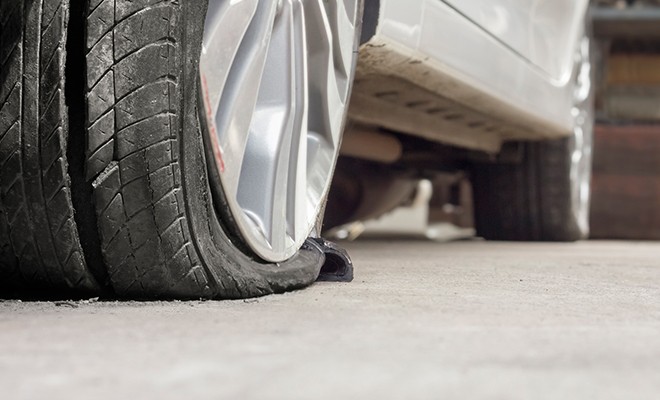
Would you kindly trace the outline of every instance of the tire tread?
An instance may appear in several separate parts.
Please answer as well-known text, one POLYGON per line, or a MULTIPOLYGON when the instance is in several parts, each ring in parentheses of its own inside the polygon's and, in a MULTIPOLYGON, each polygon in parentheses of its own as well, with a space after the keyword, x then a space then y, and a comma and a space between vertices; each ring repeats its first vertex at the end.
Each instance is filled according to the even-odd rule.
POLYGON ((570 171, 570 139, 561 139, 545 142, 520 144, 523 154, 521 163, 513 164, 476 164, 473 169, 475 219, 477 234, 487 239, 498 240, 531 241, 574 241, 584 238, 572 213, 570 171))
POLYGON ((195 254, 184 211, 178 154, 178 81, 177 76, 179 43, 172 31, 181 27, 173 22, 179 6, 175 1, 150 1, 130 2, 119 0, 105 0, 98 4, 89 2, 87 53, 88 121, 87 176, 93 183, 102 250, 115 293, 123 296, 156 298, 163 297, 212 297, 211 278, 205 272, 195 254), (154 65, 152 59, 162 57, 162 63, 154 65))
POLYGON ((0 90, 0 157, 2 165, 0 176, 0 285, 6 292, 19 293, 28 292, 38 296, 57 291, 58 295, 77 294, 95 294, 100 287, 86 268, 73 215, 65 154, 68 131, 64 92, 65 43, 69 0, 41 0, 32 2, 13 1, 3 2, 3 8, 14 6, 7 14, 3 13, 2 38, 0 42, 0 59, 2 64, 3 86, 0 90), (7 114, 14 119, 7 129, 2 129, 7 114))

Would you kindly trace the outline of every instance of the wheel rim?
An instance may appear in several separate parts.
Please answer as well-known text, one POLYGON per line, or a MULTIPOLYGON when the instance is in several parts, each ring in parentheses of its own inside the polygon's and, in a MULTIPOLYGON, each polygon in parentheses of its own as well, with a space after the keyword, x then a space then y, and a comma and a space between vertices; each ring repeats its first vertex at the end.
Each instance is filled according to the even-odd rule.
POLYGON ((200 62, 201 93, 206 131, 218 182, 240 234, 248 246, 264 260, 274 262, 284 261, 295 254, 313 229, 329 186, 339 147, 356 53, 358 0, 266 0, 210 0, 204 31, 203 47, 200 62))
POLYGON ((572 152, 570 177, 573 184, 572 199, 572 208, 580 231, 586 237, 589 232, 589 223, 591 175, 593 136, 593 92, 591 75, 590 42, 589 37, 584 37, 580 44, 578 55, 579 59, 577 78, 574 95, 575 105, 572 111, 574 119, 573 151, 572 152))

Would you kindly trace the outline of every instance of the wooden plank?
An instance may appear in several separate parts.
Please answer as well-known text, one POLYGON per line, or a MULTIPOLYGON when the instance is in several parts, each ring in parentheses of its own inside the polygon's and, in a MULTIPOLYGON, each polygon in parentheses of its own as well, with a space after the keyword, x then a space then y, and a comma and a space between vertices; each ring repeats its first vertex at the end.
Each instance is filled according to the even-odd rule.
POLYGON ((612 85, 660 85, 660 55, 656 54, 612 54, 608 57, 607 68, 607 84, 612 85))
POLYGON ((639 176, 597 174, 593 176, 592 187, 591 226, 591 237, 598 239, 660 240, 660 176, 639 176))
POLYGON ((592 185, 591 224, 591 238, 603 239, 660 240, 660 126, 617 125, 598 125, 595 132, 594 163, 592 185))
POLYGON ((604 91, 602 102, 606 117, 611 120, 645 121, 649 122, 656 121, 660 121, 660 86, 631 86, 611 85, 604 91))
POLYGON ((653 175, 660 174, 660 125, 597 125, 595 131, 594 155, 593 168, 595 174, 653 175))

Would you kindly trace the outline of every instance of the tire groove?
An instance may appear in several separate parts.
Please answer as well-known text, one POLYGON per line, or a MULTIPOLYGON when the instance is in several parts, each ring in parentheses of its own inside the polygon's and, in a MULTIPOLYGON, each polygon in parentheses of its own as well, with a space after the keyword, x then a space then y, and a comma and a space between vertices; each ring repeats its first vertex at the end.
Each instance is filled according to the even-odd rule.
MULTIPOLYGON (((5 196, 8 193, 12 192, 17 184, 20 182, 22 183, 23 181, 21 176, 20 175, 16 175, 15 179, 9 184, 6 191, 4 191, 5 196)), ((19 206, 19 207, 23 207, 25 205, 21 202, 19 206)))
MULTIPOLYGON (((0 108, 0 112, 4 109, 6 105, 9 101, 9 99, 14 91, 15 90, 21 91, 22 87, 21 83, 18 80, 12 87, 12 88, 7 95, 5 99, 2 100, 2 105, 0 108)), ((21 119, 20 115, 16 117, 18 118, 16 119, 21 119)))
MULTIPOLYGON (((67 222, 72 221, 73 219, 73 218, 69 216, 65 218, 64 218, 62 222, 60 222, 56 230, 55 229, 56 234, 59 234, 64 228, 67 222)), ((58 190, 58 194, 60 190, 58 190)))
POLYGON ((58 61, 59 63, 60 59, 56 56, 61 56, 62 50, 62 49, 61 45, 58 45, 58 46, 54 48, 51 54, 49 55, 45 65, 43 66, 42 71, 43 72, 40 76, 40 83, 43 84, 43 78, 45 78, 45 75, 48 70, 54 62, 58 61))
POLYGON ((165 75, 158 77, 154 80, 140 85, 138 87, 134 88, 127 92, 123 95, 115 99, 114 106, 118 106, 116 105, 128 97, 141 91, 148 87, 158 84, 163 83, 167 83, 171 84, 176 85, 178 84, 175 77, 171 75, 165 75))
POLYGON ((2 143, 5 138, 9 132, 10 131, 17 125, 19 124, 20 120, 20 118, 18 118, 14 120, 5 131, 1 134, 0 135, 0 147, 1 147, 3 143, 2 143))
POLYGON ((15 211, 12 217, 8 219, 9 221, 10 226, 9 227, 11 232, 13 229, 13 227, 11 226, 15 225, 17 219, 20 214, 21 211, 27 211, 25 210, 25 206, 24 204, 20 204, 18 208, 15 211))
POLYGON ((69 261, 70 261, 73 254, 77 253, 75 250, 74 252, 73 245, 68 252, 67 255, 67 256, 63 264, 66 265, 68 265, 69 261))
MULTIPOLYGON (((60 87, 52 93, 47 101, 47 103, 43 110, 38 117, 39 121, 41 122, 50 110, 50 106, 52 106, 56 99, 62 95, 62 91, 60 87)), ((57 125, 60 126, 62 125, 57 125)))
POLYGON ((59 1, 57 8, 53 13, 53 15, 50 19, 46 24, 46 26, 42 27, 42 33, 41 37, 43 38, 45 34, 56 19, 62 7, 63 3, 59 1))
MULTIPOLYGON (((91 122, 90 123, 87 127, 89 129, 101 119, 109 114, 113 111, 114 111, 114 103, 113 106, 110 107, 101 114, 101 115, 91 122)), ((90 92, 92 91, 88 92, 88 96, 92 93, 90 92)))
MULTIPOLYGON (((6 58, 0 62, 0 71, 5 69, 6 65, 12 60, 14 54, 17 50, 19 47, 18 43, 12 45, 11 51, 8 52, 6 58)), ((1 34, 6 35, 4 32, 1 34)))
MULTIPOLYGON (((126 181, 123 185, 124 187, 129 185, 139 180, 146 178, 150 175, 152 175, 162 171, 166 169, 171 169, 175 164, 175 162, 171 162, 158 168, 152 171, 148 171, 141 175, 138 175, 126 181)), ((173 188, 165 194, 173 192, 181 188, 177 186, 173 188)), ((154 204, 163 199, 162 195, 161 197, 153 201, 154 204)), ((138 154, 141 152, 139 151, 133 154, 138 154)), ((162 143, 155 143, 157 144, 163 144, 162 143)))
POLYGON ((12 156, 17 153, 15 152, 11 154, 6 159, 1 161, 0 164, 0 170, 2 170, 6 165, 12 157, 12 156))
POLYGON ((131 152, 125 153, 123 158, 129 157, 146 150, 149 150, 153 148, 163 144, 167 142, 172 142, 176 141, 176 137, 167 137, 157 142, 143 147, 135 150, 131 152))
MULTIPOLYGON (((52 203, 52 201, 56 198, 59 193, 65 189, 65 186, 61 183, 59 187, 56 189, 54 193, 48 196, 49 197, 47 203, 52 203)), ((55 163, 54 164, 55 166, 55 163)))
POLYGON ((103 152, 105 146, 114 139, 113 137, 109 137, 108 139, 100 143, 100 144, 96 150, 87 155, 88 159, 91 160, 97 158, 97 156, 103 152))
POLYGON ((47 143, 58 133, 58 130, 60 130, 64 128, 62 125, 57 125, 48 135, 45 139, 44 142, 47 143))
POLYGON ((166 36, 158 39, 153 42, 151 42, 130 51, 115 60, 113 67, 132 56, 144 50, 151 48, 160 46, 164 44, 172 46, 176 46, 177 44, 176 39, 170 36, 166 36))
MULTIPOLYGON (((139 124, 147 121, 156 117, 163 116, 169 116, 167 117, 177 116, 176 110, 160 110, 154 114, 138 119, 123 127, 116 131, 116 135, 122 133, 128 129, 133 127, 139 124)), ((136 152, 142 150, 146 150, 146 147, 141 149, 137 149, 136 152)), ((165 139, 176 139, 176 137, 168 137, 165 139)), ((124 156, 132 155, 130 154, 135 154, 135 152, 132 153, 128 153, 124 156)))
MULTIPOLYGON (((102 32, 99 39, 92 44, 88 46, 89 52, 95 46, 96 46, 101 39, 110 32, 114 30, 116 26, 127 20, 135 15, 139 13, 148 11, 152 9, 170 7, 171 5, 168 1, 162 1, 164 2, 154 4, 138 10, 118 20, 115 19, 113 24, 111 28, 107 30, 102 32)), ((115 16, 116 14, 116 1, 115 3, 115 16)), ((91 16, 92 12, 88 15, 91 16)))
MULTIPOLYGON (((141 85, 131 90, 120 97, 113 99, 113 102, 96 118, 92 121, 90 121, 88 127, 91 127, 104 117, 117 108, 118 104, 119 103, 131 95, 136 93, 152 85, 159 83, 169 83, 177 85, 176 78, 170 75, 163 75, 154 80, 141 85)), ((161 110, 156 114, 150 115, 139 120, 134 121, 120 129, 117 133, 118 133, 130 127, 155 116, 169 114, 176 115, 176 110, 161 110)), ((97 81, 95 86, 90 89, 88 93, 88 98, 100 82, 109 72, 116 73, 112 68, 105 72, 103 76, 97 81)))
MULTIPOLYGON (((14 12, 19 12, 21 6, 18 1, 13 4, 17 4, 11 11, 7 12, 5 22, 4 20, 1 27, 0 25, 0 33, 3 37, 7 37, 7 32, 5 32, 6 29, 10 29, 11 25, 8 23, 10 22, 14 12)), ((22 43, 22 39, 12 43, 11 50, 7 54, 7 58, 3 60, 0 60, 0 70, 4 70, 5 65, 11 58, 11 56, 17 47, 19 47, 19 42, 22 43)), ((0 14, 0 18, 2 18, 2 14, 0 14)))
POLYGON ((163 232, 165 232, 172 228, 175 224, 183 222, 186 219, 184 214, 182 213, 181 213, 174 217, 176 218, 166 226, 163 230, 163 232))
MULTIPOLYGON (((178 188, 173 188, 173 189, 169 191, 169 192, 162 196, 156 201, 152 204, 148 204, 140 208, 135 211, 129 216, 127 216, 127 219, 126 223, 127 223, 133 220, 135 216, 136 216, 141 213, 150 209, 152 209, 153 211, 154 204, 164 199, 169 194, 176 193, 177 189, 180 189, 178 188)), ((122 184, 122 188, 126 187, 122 184)))
POLYGON ((91 14, 98 9, 98 8, 103 2, 104 1, 99 1, 99 3, 94 7, 90 9, 89 10, 89 14, 91 14))

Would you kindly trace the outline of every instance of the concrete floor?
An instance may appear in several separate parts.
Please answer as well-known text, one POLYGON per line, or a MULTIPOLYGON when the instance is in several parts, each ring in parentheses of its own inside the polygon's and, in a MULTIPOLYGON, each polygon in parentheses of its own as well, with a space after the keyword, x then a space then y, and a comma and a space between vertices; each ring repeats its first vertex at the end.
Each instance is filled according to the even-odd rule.
POLYGON ((134 303, 0 303, 0 397, 4 399, 384 399, 482 398, 501 399, 660 399, 660 244, 609 242, 570 244, 499 244, 474 241, 445 244, 406 240, 373 240, 348 244, 358 270, 353 284, 317 284, 305 291, 244 302, 134 303))

